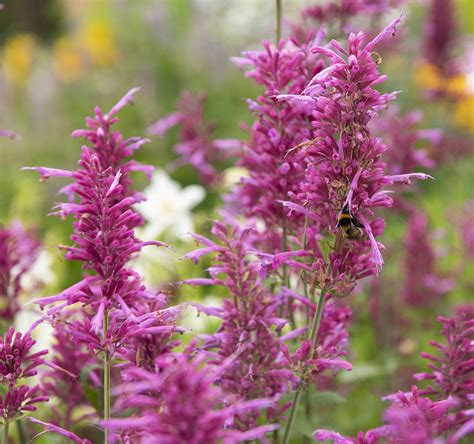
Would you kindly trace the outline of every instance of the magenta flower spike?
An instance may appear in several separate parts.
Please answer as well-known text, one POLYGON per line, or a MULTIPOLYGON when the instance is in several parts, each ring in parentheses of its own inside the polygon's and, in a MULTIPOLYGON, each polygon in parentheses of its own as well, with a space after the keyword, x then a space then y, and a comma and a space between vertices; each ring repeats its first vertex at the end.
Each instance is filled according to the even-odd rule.
POLYGON ((214 383, 217 369, 206 366, 204 354, 198 352, 191 346, 182 353, 169 353, 158 358, 155 363, 156 370, 152 372, 137 368, 130 368, 125 371, 127 382, 119 389, 122 394, 118 407, 135 408, 139 415, 124 419, 114 419, 106 422, 105 426, 117 431, 127 430, 126 434, 142 444, 174 443, 191 444, 214 444, 220 442, 228 444, 262 438, 266 433, 275 429, 275 425, 261 426, 249 431, 243 432, 234 429, 234 415, 267 408, 274 403, 275 399, 260 399, 249 402, 231 401, 214 383))
POLYGON ((285 234, 296 223, 303 224, 303 219, 296 213, 293 218, 289 218, 286 210, 279 202, 288 200, 298 192, 298 186, 303 177, 301 155, 297 147, 311 138, 311 131, 301 111, 293 108, 289 103, 276 100, 277 95, 287 95, 300 94, 311 78, 323 68, 323 63, 309 51, 311 47, 321 43, 323 36, 322 32, 316 34, 310 32, 303 42, 281 40, 276 47, 267 42, 263 43, 264 49, 260 51, 247 51, 233 60, 236 65, 246 69, 246 76, 265 89, 256 100, 248 99, 249 110, 255 115, 255 122, 247 130, 250 138, 245 144, 239 165, 249 170, 249 177, 241 179, 239 186, 226 198, 228 210, 249 217, 258 217, 265 222, 265 234, 261 236, 261 248, 273 252, 272 246, 276 244, 280 251, 284 250, 285 234))
MULTIPOLYGON (((73 137, 84 137, 90 146, 83 145, 81 158, 77 171, 67 171, 41 167, 31 168, 38 171, 43 179, 54 176, 68 176, 76 181, 62 190, 70 197, 70 202, 58 204, 56 213, 63 217, 72 215, 74 219, 74 233, 70 238, 75 242, 75 246, 65 247, 67 259, 83 261, 83 269, 89 273, 82 281, 57 295, 35 300, 41 307, 56 303, 48 312, 53 315, 66 306, 79 302, 91 308, 94 316, 79 323, 75 329, 78 340, 90 340, 103 350, 107 347, 103 341, 93 341, 90 337, 96 335, 103 327, 104 314, 112 309, 123 310, 134 306, 138 301, 157 298, 156 294, 148 290, 141 284, 139 275, 127 266, 127 262, 146 245, 164 245, 159 242, 142 242, 135 238, 134 228, 142 224, 142 218, 131 206, 141 200, 141 195, 133 190, 130 174, 134 171, 142 171, 149 174, 153 167, 140 165, 128 158, 145 143, 145 139, 134 137, 125 140, 120 133, 112 131, 111 127, 118 119, 114 116, 122 107, 131 101, 136 88, 129 91, 106 115, 97 107, 95 117, 86 119, 88 129, 73 131, 73 137)), ((120 328, 115 332, 120 336, 120 328)))
POLYGON ((22 334, 19 332, 15 332, 14 328, 10 327, 3 337, 0 337, 0 382, 5 387, 0 396, 0 416, 4 422, 4 428, 10 420, 15 419, 23 414, 36 410, 36 404, 48 401, 48 397, 43 394, 39 385, 31 387, 22 383, 26 379, 37 375, 37 367, 45 363, 42 357, 49 352, 45 350, 33 353, 32 348, 36 342, 32 339, 29 332, 22 334))
POLYGON ((11 324, 20 309, 19 297, 22 291, 21 277, 30 270, 37 258, 39 253, 40 245, 33 232, 22 227, 21 223, 16 221, 9 226, 0 230, 0 320, 3 320, 11 324))
MULTIPOLYGON (((194 279, 183 282, 194 285, 219 285, 228 289, 229 295, 220 308, 204 307, 196 304, 197 310, 219 318, 223 321, 214 335, 204 336, 203 349, 209 352, 209 363, 220 368, 215 382, 227 393, 235 395, 237 399, 249 401, 256 398, 271 397, 285 393, 291 385, 296 383, 296 379, 287 365, 286 359, 281 351, 281 340, 277 335, 287 321, 280 318, 277 312, 284 299, 273 296, 264 286, 260 274, 260 262, 250 262, 247 256, 249 243, 254 233, 249 229, 243 229, 234 223, 229 225, 216 221, 212 230, 219 243, 197 236, 196 241, 207 246, 189 253, 185 257, 197 260, 202 254, 217 253, 209 270, 212 279, 194 279)), ((236 415, 235 426, 243 430, 247 430, 255 427, 259 413, 254 411, 251 415, 236 415)), ((270 416, 278 417, 281 412, 275 410, 270 416)))
POLYGON ((295 109, 304 110, 313 127, 312 137, 308 142, 304 154, 305 174, 296 197, 299 202, 284 203, 291 211, 311 216, 312 224, 316 223, 321 232, 334 232, 344 208, 357 219, 363 231, 363 236, 345 243, 342 249, 336 246, 330 257, 331 276, 324 276, 323 269, 320 282, 328 281, 328 287, 338 288, 339 296, 346 295, 360 278, 377 273, 383 265, 381 251, 383 247, 375 238, 383 232, 384 220, 373 219, 375 207, 391 207, 393 201, 384 187, 398 182, 409 183, 412 178, 425 179, 431 177, 422 173, 397 174, 391 175, 386 173, 386 165, 381 158, 388 148, 372 134, 369 123, 377 117, 379 112, 387 108, 390 101, 395 99, 396 93, 381 93, 374 87, 386 80, 386 76, 379 73, 378 66, 379 60, 373 56, 373 48, 380 42, 396 32, 396 27, 402 20, 396 19, 372 40, 364 44, 365 33, 350 34, 347 50, 333 39, 330 48, 316 46, 312 51, 329 59, 329 65, 313 77, 300 95, 279 95, 278 99, 292 104, 295 109), (370 254, 365 253, 370 246, 370 254))
POLYGON ((171 128, 179 124, 180 129, 179 143, 175 145, 175 151, 180 158, 173 165, 177 167, 184 165, 191 165, 198 173, 202 182, 206 185, 216 185, 220 178, 216 167, 217 163, 237 154, 241 148, 240 141, 233 139, 213 139, 215 124, 206 122, 204 114, 204 107, 206 95, 202 93, 195 95, 188 91, 183 91, 177 105, 178 111, 168 115, 151 125, 148 129, 148 133, 162 136, 171 128))
POLYGON ((454 63, 455 49, 458 38, 458 34, 456 14, 456 2, 452 0, 430 0, 429 5, 428 18, 425 24, 424 34, 425 38, 423 51, 426 61, 432 64, 439 69, 440 73, 446 75, 454 74, 457 69, 454 63))
MULTIPOLYGON (((153 167, 139 164, 130 158, 147 140, 136 137, 124 139, 120 132, 113 131, 112 127, 118 120, 115 116, 119 110, 130 103, 138 88, 133 88, 106 114, 97 106, 94 118, 86 118, 87 129, 73 131, 73 137, 84 137, 88 145, 82 145, 82 154, 76 170, 71 171, 40 167, 28 168, 38 171, 43 179, 55 176, 69 177, 74 181, 62 190, 68 197, 68 202, 56 205, 56 213, 62 217, 72 216, 74 220, 73 246, 63 246, 67 260, 76 260, 83 263, 84 276, 82 280, 57 295, 36 299, 41 308, 48 307, 47 315, 55 317, 75 303, 81 306, 76 316, 65 321, 67 338, 91 356, 100 354, 102 358, 102 372, 103 416, 108 421, 111 413, 111 390, 113 359, 121 357, 123 366, 136 361, 130 353, 129 345, 136 345, 137 337, 146 336, 152 340, 154 335, 161 337, 183 330, 175 327, 174 323, 165 324, 166 317, 159 316, 163 303, 163 295, 144 286, 138 273, 127 263, 147 245, 164 246, 160 241, 142 242, 135 237, 134 229, 144 222, 132 206, 142 200, 142 196, 134 190, 131 175, 136 170, 150 175, 153 167), (143 304, 158 308, 155 312, 143 313, 139 307, 143 304)), ((104 430, 104 441, 108 443, 108 430, 104 430)), ((60 396, 59 387, 51 387, 60 396)), ((69 355, 71 351, 57 350, 69 355)), ((81 396, 78 389, 74 395, 81 396)), ((64 419, 71 415, 69 410, 64 419)))
POLYGON ((425 352, 421 354, 428 362, 428 371, 412 375, 416 381, 427 381, 430 385, 425 389, 419 391, 423 394, 429 395, 438 400, 447 398, 451 396, 459 400, 465 409, 472 405, 472 395, 474 391, 474 320, 471 311, 464 310, 452 318, 439 317, 438 321, 443 325, 441 332, 445 339, 442 343, 433 340, 430 344, 438 350, 438 354, 430 354, 425 352))
POLYGON ((435 267, 437 258, 432 245, 429 233, 427 217, 424 213, 414 210, 409 219, 405 241, 405 279, 401 295, 405 303, 414 307, 419 307, 432 305, 437 303, 443 295, 449 292, 455 284, 452 278, 444 278, 437 272, 435 267))

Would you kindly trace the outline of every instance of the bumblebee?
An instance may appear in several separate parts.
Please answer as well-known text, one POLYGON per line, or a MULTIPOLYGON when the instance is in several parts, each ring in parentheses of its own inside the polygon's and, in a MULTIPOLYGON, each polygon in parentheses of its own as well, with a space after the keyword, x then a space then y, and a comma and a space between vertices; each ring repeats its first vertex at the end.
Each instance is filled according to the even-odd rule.
POLYGON ((364 239, 365 235, 364 231, 363 226, 356 217, 352 215, 349 209, 348 205, 345 205, 339 217, 338 222, 336 226, 339 229, 336 238, 336 250, 340 249, 341 246, 344 239, 356 240, 360 240, 364 239))

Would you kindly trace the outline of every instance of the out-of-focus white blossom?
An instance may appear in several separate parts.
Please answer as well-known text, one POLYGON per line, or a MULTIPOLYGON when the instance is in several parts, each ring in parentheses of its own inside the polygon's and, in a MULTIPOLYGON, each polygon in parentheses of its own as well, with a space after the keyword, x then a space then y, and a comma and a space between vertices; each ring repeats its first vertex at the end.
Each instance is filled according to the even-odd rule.
POLYGON ((48 251, 42 249, 39 254, 37 259, 29 270, 21 276, 21 288, 23 289, 23 293, 29 298, 33 294, 37 292, 38 288, 43 288, 54 283, 56 278, 55 274, 53 272, 53 255, 48 251))
POLYGON ((193 185, 182 188, 178 182, 172 180, 164 170, 156 170, 153 176, 150 186, 144 190, 145 201, 139 203, 135 207, 143 216, 146 220, 146 224, 140 232, 139 237, 146 239, 155 239, 159 237, 168 239, 179 238, 184 238, 186 234, 194 230, 193 220, 191 210, 201 202, 205 196, 205 192, 203 187, 197 185, 193 185))

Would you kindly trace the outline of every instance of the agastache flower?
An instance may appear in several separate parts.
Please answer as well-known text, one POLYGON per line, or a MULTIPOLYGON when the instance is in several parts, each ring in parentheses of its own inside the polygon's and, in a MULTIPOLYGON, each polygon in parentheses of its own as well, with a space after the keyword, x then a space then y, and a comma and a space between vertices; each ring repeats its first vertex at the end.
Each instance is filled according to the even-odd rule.
POLYGON ((359 15, 368 16, 372 18, 387 12, 392 8, 400 5, 406 0, 331 0, 323 5, 315 5, 305 8, 301 14, 303 19, 309 18, 315 21, 328 25, 335 23, 339 23, 342 29, 346 27, 349 20, 359 15))
MULTIPOLYGON (((133 160, 126 159, 146 141, 139 138, 123 139, 120 133, 111 131, 111 125, 118 120, 113 115, 130 101, 137 89, 133 89, 122 98, 107 114, 103 114, 100 108, 96 108, 96 117, 86 119, 89 129, 74 131, 73 136, 84 136, 91 146, 82 146, 82 154, 78 169, 74 171, 59 170, 40 167, 32 168, 40 172, 42 178, 53 176, 66 176, 76 180, 65 189, 70 198, 77 195, 78 201, 59 204, 57 213, 63 217, 70 215, 74 217, 74 234, 70 237, 76 244, 70 247, 65 247, 67 259, 83 261, 83 269, 95 272, 87 276, 81 281, 58 295, 37 299, 37 303, 43 306, 58 302, 60 304, 48 310, 49 314, 54 314, 66 306, 79 302, 91 308, 93 316, 78 323, 75 329, 78 338, 85 339, 97 334, 102 327, 105 313, 114 308, 120 310, 132 306, 142 299, 152 299, 157 296, 140 283, 140 276, 125 264, 146 245, 163 245, 158 241, 141 242, 135 238, 134 229, 142 223, 142 217, 131 208, 142 198, 133 190, 130 175, 131 171, 150 171, 151 167, 139 165, 133 160)), ((108 341, 115 343, 127 333, 118 325, 115 333, 119 336, 102 341, 97 337, 92 343, 97 344, 99 350, 106 350, 108 341)))
POLYGON ((370 430, 366 432, 359 432, 356 437, 350 437, 344 436, 336 432, 330 430, 320 429, 316 430, 314 434, 316 441, 323 442, 329 441, 335 444, 376 444, 387 435, 388 430, 387 426, 383 426, 378 428, 370 430))
POLYGON ((297 198, 301 204, 283 202, 291 210, 304 214, 317 224, 321 232, 334 232, 339 216, 346 207, 362 226, 365 238, 346 242, 342 249, 336 247, 330 256, 332 279, 341 279, 340 274, 344 276, 347 289, 360 278, 377 272, 384 265, 381 253, 382 246, 375 238, 383 232, 383 220, 378 219, 372 220, 375 207, 390 207, 393 203, 384 188, 397 182, 410 183, 412 178, 424 179, 431 177, 423 173, 414 173, 389 175, 385 173, 386 166, 381 158, 387 147, 370 132, 369 122, 377 117, 378 112, 387 108, 389 101, 395 99, 396 93, 381 93, 373 88, 387 79, 378 72, 378 59, 372 55, 374 47, 389 35, 394 34, 401 19, 396 19, 368 44, 363 44, 365 33, 350 34, 347 51, 334 39, 331 43, 332 49, 316 46, 312 52, 328 57, 330 65, 314 76, 300 95, 280 95, 279 100, 289 101, 295 108, 304 110, 313 128, 312 139, 308 141, 305 151, 305 177, 301 184, 297 198), (366 247, 370 247, 370 261, 366 262, 366 247), (352 258, 347 258, 348 252, 353 252, 352 258), (342 273, 333 271, 341 268, 342 273))
POLYGON ((240 146, 240 142, 233 139, 214 139, 213 135, 215 128, 215 124, 206 122, 204 115, 204 107, 206 95, 202 93, 195 95, 188 91, 183 91, 177 106, 178 111, 168 115, 151 125, 148 129, 148 133, 163 136, 172 126, 180 125, 179 143, 175 145, 175 151, 181 157, 174 163, 175 167, 189 164, 197 171, 202 182, 206 185, 216 185, 220 179, 217 167, 220 162, 238 153, 240 146))
POLYGON ((31 329, 24 334, 15 331, 13 327, 10 327, 3 337, 0 337, 0 382, 4 388, 0 397, 0 416, 6 421, 13 419, 24 413, 36 410, 35 404, 48 401, 48 397, 43 395, 39 385, 31 387, 27 385, 23 384, 23 380, 33 377, 37 374, 37 368, 45 362, 42 357, 49 352, 45 350, 33 353, 32 348, 36 342, 31 336, 31 329))
MULTIPOLYGON (((265 235, 273 245, 272 237, 284 238, 290 222, 285 210, 279 202, 285 200, 298 191, 298 184, 303 174, 297 147, 311 138, 311 131, 300 110, 293 109, 288 103, 276 100, 275 96, 282 94, 300 94, 311 78, 322 69, 323 65, 318 56, 311 55, 310 48, 322 41, 323 33, 311 33, 303 43, 281 40, 276 47, 267 42, 263 43, 264 51, 246 51, 241 56, 233 59, 237 66, 247 69, 245 75, 264 87, 263 93, 255 100, 248 99, 249 108, 257 119, 248 130, 250 138, 246 144, 239 165, 249 170, 249 178, 243 178, 241 183, 227 199, 229 208, 248 217, 257 217, 265 223, 265 235)), ((284 249, 284 240, 280 240, 280 250, 284 249)))
POLYGON ((329 375, 333 376, 338 370, 342 369, 348 371, 352 370, 352 365, 341 358, 347 354, 348 338, 347 326, 351 315, 351 312, 349 308, 333 301, 328 301, 325 306, 321 322, 317 334, 314 349, 310 339, 303 341, 297 350, 291 357, 291 362, 295 373, 299 375, 301 381, 305 384, 313 382, 319 387, 323 387, 330 382, 329 375))
POLYGON ((223 392, 214 383, 218 369, 208 367, 205 363, 205 356, 201 353, 196 353, 192 345, 182 353, 170 353, 157 358, 153 372, 137 368, 126 369, 127 382, 119 389, 123 397, 118 407, 136 408, 139 415, 131 418, 110 420, 104 425, 114 430, 129 429, 135 440, 141 444, 175 443, 192 444, 214 444, 220 442, 228 444, 261 438, 268 432, 275 429, 276 425, 266 425, 243 432, 232 429, 235 415, 266 408, 274 403, 274 399, 261 399, 248 402, 228 402, 223 392))
MULTIPOLYGON (((41 383, 44 390, 50 397, 54 397, 61 403, 60 406, 52 405, 50 418, 53 423, 63 425, 67 430, 71 425, 73 416, 75 412, 84 408, 84 406, 89 406, 89 402, 84 392, 83 385, 81 382, 81 372, 88 367, 92 369, 87 378, 87 382, 93 386, 94 382, 100 384, 100 379, 96 369, 92 370, 94 366, 98 366, 98 361, 95 354, 73 342, 64 322, 55 322, 54 334, 55 342, 52 347, 53 356, 51 362, 54 366, 42 375, 41 383)), ((81 422, 81 418, 75 417, 75 423, 81 422)))
POLYGON ((20 309, 19 297, 22 291, 22 278, 33 266, 39 254, 40 244, 31 230, 26 230, 17 220, 9 226, 0 230, 0 320, 4 320, 11 324, 20 309))
POLYGON ((405 280, 401 295, 403 300, 409 305, 416 307, 432 305, 439 301, 440 297, 448 292, 453 288, 454 284, 452 279, 441 277, 436 270, 436 255, 431 244, 431 240, 429 236, 428 221, 426 215, 422 212, 416 210, 410 215, 405 242, 405 280))
POLYGON ((427 62, 431 64, 438 69, 442 76, 452 74, 457 70, 453 64, 454 51, 457 35, 456 2, 453 0, 431 0, 429 7, 428 16, 425 26, 424 56, 427 62))
POLYGON ((384 413, 385 425, 365 433, 361 432, 355 437, 347 437, 333 431, 319 429, 315 431, 315 438, 320 441, 328 440, 337 444, 373 444, 384 442, 396 444, 442 443, 455 444, 463 437, 473 433, 474 427, 472 403, 474 399, 473 393, 474 355, 473 343, 474 325, 472 318, 473 306, 463 306, 458 309, 456 315, 451 318, 437 318, 443 325, 442 335, 447 339, 445 343, 432 341, 431 344, 441 352, 436 355, 422 353, 423 357, 429 361, 429 371, 412 375, 416 381, 429 381, 430 385, 425 390, 413 385, 410 392, 405 393, 400 391, 382 399, 393 403, 384 413))
POLYGON ((374 131, 382 136, 386 138, 386 144, 388 148, 384 153, 383 158, 387 165, 387 169, 390 174, 401 174, 406 171, 411 171, 415 168, 427 168, 431 169, 435 167, 435 161, 431 159, 429 153, 433 152, 433 147, 438 145, 441 141, 443 134, 440 129, 423 129, 417 128, 423 119, 423 113, 418 110, 413 110, 402 115, 397 107, 391 107, 386 114, 375 122, 374 131), (426 146, 423 148, 418 147, 422 142, 426 146))
POLYGON ((423 352, 421 355, 428 361, 428 371, 412 375, 416 381, 427 381, 431 384, 425 389, 420 392, 429 395, 437 399, 445 399, 452 396, 459 400, 465 408, 472 404, 472 393, 474 393, 474 320, 465 309, 452 318, 439 317, 438 321, 443 325, 441 332, 445 339, 443 342, 431 341, 431 345, 439 351, 436 355, 423 352))
POLYGON ((427 398, 421 396, 417 387, 413 386, 411 392, 406 393, 400 392, 383 399, 392 400, 392 405, 385 411, 385 418, 388 424, 387 432, 386 436, 389 442, 412 444, 436 442, 451 430, 455 421, 455 414, 450 411, 458 407, 458 401, 451 397, 445 400, 437 401, 433 401, 427 398))
MULTIPOLYGON (((291 372, 287 369, 284 357, 280 350, 281 342, 277 335, 287 321, 279 317, 277 311, 283 300, 275 297, 264 287, 260 275, 260 265, 258 261, 250 262, 247 257, 248 243, 253 233, 248 229, 243 229, 236 224, 227 225, 217 220, 212 230, 220 243, 199 236, 195 239, 206 246, 185 256, 197 260, 202 254, 217 253, 209 269, 210 279, 191 279, 183 282, 195 285, 221 285, 229 290, 230 298, 225 300, 220 308, 207 307, 196 305, 198 310, 221 319, 222 323, 215 334, 204 337, 204 349, 209 351, 211 359, 209 363, 221 367, 215 382, 227 393, 236 395, 238 399, 247 400, 278 395, 288 391, 288 386, 296 382, 291 372)), ((236 425, 245 430, 255 426, 258 414, 243 416, 237 414, 236 425)))

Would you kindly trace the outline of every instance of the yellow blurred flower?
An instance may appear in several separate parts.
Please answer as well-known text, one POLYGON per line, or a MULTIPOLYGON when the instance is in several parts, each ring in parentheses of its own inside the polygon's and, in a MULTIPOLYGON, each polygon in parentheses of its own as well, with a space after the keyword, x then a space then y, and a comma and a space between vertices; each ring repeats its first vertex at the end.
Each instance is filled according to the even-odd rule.
POLYGON ((474 95, 470 94, 472 95, 468 95, 457 102, 455 110, 454 121, 457 126, 464 128, 474 134, 474 95))
POLYGON ((93 20, 85 23, 84 27, 80 33, 80 42, 87 54, 93 64, 99 66, 112 66, 117 62, 118 56, 118 52, 112 27, 109 22, 102 20, 93 20))
POLYGON ((415 83, 418 87, 423 89, 441 92, 451 97, 454 101, 455 110, 453 118, 453 121, 456 126, 464 128, 474 133, 474 96, 470 82, 471 73, 467 73, 458 74, 448 77, 443 77, 436 66, 428 63, 424 63, 417 67, 414 77, 415 83))
POLYGON ((415 73, 415 84, 419 87, 425 89, 433 90, 437 90, 441 89, 443 83, 438 71, 437 67, 429 63, 423 63, 416 68, 415 73))
POLYGON ((4 67, 4 71, 8 81, 15 85, 20 86, 25 85, 32 70, 34 52, 36 45, 34 37, 30 34, 22 33, 23 34, 18 34, 8 39, 5 44, 3 54, 3 58, 2 62, 4 67))
POLYGON ((58 78, 65 83, 70 83, 79 80, 84 72, 84 63, 83 56, 81 52, 80 45, 72 38, 65 36, 58 39, 55 44, 53 50, 54 68, 58 78))

